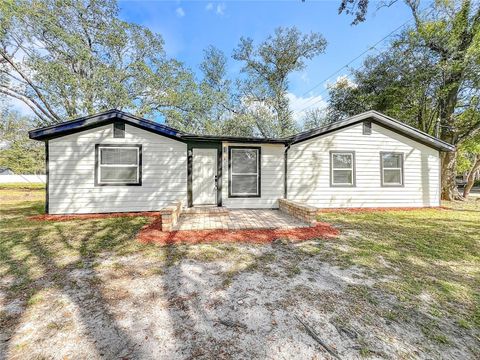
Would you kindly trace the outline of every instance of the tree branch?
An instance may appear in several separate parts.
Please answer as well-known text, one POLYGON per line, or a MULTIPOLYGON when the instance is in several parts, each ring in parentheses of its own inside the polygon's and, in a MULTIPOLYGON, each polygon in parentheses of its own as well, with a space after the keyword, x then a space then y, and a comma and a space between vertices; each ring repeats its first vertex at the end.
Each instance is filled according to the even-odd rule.
POLYGON ((13 60, 6 53, 2 51, 0 54, 24 80, 34 91, 37 95, 49 113, 44 109, 40 106, 39 108, 45 115, 54 119, 60 121, 61 119, 51 108, 48 103, 39 90, 25 74, 18 67, 13 60))
POLYGON ((8 89, 1 89, 0 87, 0 93, 2 93, 6 95, 17 99, 21 101, 27 105, 45 124, 50 123, 52 119, 49 119, 45 118, 37 109, 35 104, 35 106, 30 103, 30 99, 7 90, 10 90, 8 89))

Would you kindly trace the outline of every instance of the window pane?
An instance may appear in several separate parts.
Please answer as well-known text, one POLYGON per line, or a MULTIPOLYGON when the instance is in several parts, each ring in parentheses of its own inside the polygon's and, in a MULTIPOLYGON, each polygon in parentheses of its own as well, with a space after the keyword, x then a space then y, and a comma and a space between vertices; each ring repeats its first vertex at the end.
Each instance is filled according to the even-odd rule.
POLYGON ((137 165, 137 149, 107 148, 101 148, 101 165, 137 165))
POLYGON ((352 168, 352 158, 353 158, 352 154, 348 153, 333 153, 332 156, 333 163, 332 166, 334 168, 345 168, 349 169, 352 168))
POLYGON ((126 182, 133 183, 137 182, 137 167, 100 167, 100 182, 126 182))
POLYGON ((386 154, 382 154, 383 160, 383 167, 386 168, 401 168, 401 161, 402 155, 400 154, 394 154, 388 153, 386 154))
POLYGON ((350 170, 333 170, 333 184, 353 184, 352 179, 352 171, 350 170))
POLYGON ((390 169, 384 169, 384 184, 400 184, 402 183, 401 174, 401 170, 399 169, 394 169, 396 170, 390 169))
POLYGON ((231 191, 233 195, 237 194, 258 195, 257 182, 257 175, 232 175, 231 187, 231 191))
POLYGON ((232 173, 257 173, 257 159, 258 151, 255 149, 232 149, 231 151, 232 173))

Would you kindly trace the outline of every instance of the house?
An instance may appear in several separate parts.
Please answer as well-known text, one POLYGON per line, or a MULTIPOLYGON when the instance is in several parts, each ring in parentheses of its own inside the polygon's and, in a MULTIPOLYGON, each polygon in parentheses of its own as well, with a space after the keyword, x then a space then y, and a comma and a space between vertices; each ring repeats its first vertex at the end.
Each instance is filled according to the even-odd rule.
POLYGON ((380 113, 371 111, 310 131, 281 139, 220 136, 203 136, 188 134, 158 123, 114 110, 30 131, 29 137, 46 143, 47 195, 47 213, 55 214, 156 211, 179 199, 183 207, 211 205, 229 208, 278 208, 279 200, 283 198, 320 208, 371 207, 415 207, 438 206, 440 202, 440 151, 453 151, 453 146, 380 113))

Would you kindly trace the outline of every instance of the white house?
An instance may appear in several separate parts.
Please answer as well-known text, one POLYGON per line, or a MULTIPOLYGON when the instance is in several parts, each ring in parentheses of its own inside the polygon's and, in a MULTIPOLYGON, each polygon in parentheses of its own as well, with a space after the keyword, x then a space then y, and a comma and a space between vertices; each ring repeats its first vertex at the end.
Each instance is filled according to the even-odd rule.
POLYGON ((278 199, 285 198, 320 208, 363 207, 411 207, 438 206, 440 202, 440 151, 453 151, 453 146, 380 113, 371 111, 310 131, 283 139, 248 138, 221 136, 200 136, 185 133, 155 122, 133 116, 117 110, 110 111, 31 131, 30 138, 44 141, 46 145, 47 193, 47 212, 51 214, 156 211, 179 199, 185 207, 210 205, 231 208, 278 208, 278 199))

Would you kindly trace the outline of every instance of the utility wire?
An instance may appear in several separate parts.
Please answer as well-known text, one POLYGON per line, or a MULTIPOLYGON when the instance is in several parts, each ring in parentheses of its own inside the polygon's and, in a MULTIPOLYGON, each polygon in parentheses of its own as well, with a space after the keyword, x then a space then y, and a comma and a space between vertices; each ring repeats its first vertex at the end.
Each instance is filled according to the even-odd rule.
MULTIPOLYGON (((302 94, 302 97, 308 94, 326 82, 334 76, 366 54, 372 50, 377 50, 376 47, 412 21, 415 18, 413 17, 408 20, 390 32, 381 39, 357 56, 331 74, 326 78, 302 94)), ((314 105, 323 101, 323 99, 319 99, 313 103, 304 107, 300 110, 294 111, 295 114, 299 114, 306 110, 314 105)), ((325 92, 329 89, 327 88, 318 93, 315 97, 317 97, 325 92)), ((433 4, 428 7, 433 7, 427 15, 427 16, 434 10, 433 4)), ((307 100, 306 104, 310 102, 312 100, 307 100)), ((364 67, 363 64, 358 70, 364 67)), ((424 11, 425 11, 429 8, 427 7, 424 11)))

